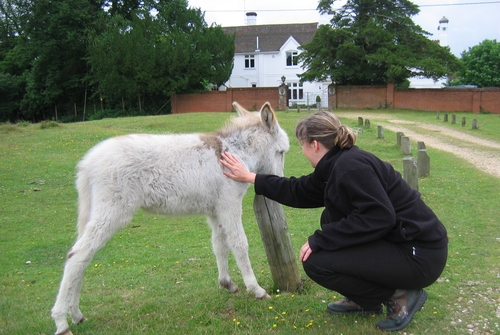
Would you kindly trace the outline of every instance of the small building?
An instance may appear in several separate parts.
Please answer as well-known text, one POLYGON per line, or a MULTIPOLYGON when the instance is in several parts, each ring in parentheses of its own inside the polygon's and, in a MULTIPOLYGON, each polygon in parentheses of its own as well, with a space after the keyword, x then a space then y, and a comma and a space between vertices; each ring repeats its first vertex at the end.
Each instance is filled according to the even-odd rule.
MULTIPOLYGON (((427 78, 422 76, 420 77, 415 77, 409 78, 410 82, 410 88, 441 88, 445 87, 448 81, 448 78, 441 78, 437 81, 435 81, 431 78, 427 78)), ((439 22, 439 26, 437 27, 438 33, 438 40, 433 41, 437 43, 441 46, 446 47, 448 46, 448 26, 449 20, 444 16, 439 22)))
POLYGON ((247 26, 222 27, 226 33, 235 35, 235 54, 233 71, 225 86, 232 88, 249 87, 277 87, 285 82, 289 89, 289 107, 299 104, 311 105, 316 103, 318 95, 321 102, 321 107, 327 107, 329 82, 308 82, 300 83, 298 74, 305 72, 297 58, 300 53, 299 47, 311 41, 318 27, 318 23, 281 24, 257 25, 256 21, 257 13, 247 13, 247 26))

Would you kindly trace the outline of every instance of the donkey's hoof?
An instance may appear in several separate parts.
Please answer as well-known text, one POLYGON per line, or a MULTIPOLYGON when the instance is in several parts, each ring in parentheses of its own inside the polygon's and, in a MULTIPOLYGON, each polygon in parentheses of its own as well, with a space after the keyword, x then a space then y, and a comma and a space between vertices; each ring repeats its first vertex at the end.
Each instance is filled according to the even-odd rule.
POLYGON ((77 321, 73 321, 72 323, 76 325, 79 324, 83 323, 84 322, 88 320, 86 319, 83 315, 81 319, 77 321))
POLYGON ((262 297, 258 297, 258 299, 271 299, 271 296, 266 292, 262 297))
POLYGON ((59 333, 56 333, 56 335, 73 335, 69 328, 64 331, 59 333))

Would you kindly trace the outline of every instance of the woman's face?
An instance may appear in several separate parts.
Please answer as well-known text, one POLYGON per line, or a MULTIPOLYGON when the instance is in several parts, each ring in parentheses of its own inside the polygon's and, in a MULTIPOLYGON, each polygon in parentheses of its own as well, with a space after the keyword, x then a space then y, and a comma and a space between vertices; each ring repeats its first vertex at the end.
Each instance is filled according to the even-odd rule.
POLYGON ((301 146, 303 155, 309 160, 313 168, 315 168, 317 163, 316 154, 314 145, 314 141, 310 143, 303 141, 305 142, 301 142, 301 146))

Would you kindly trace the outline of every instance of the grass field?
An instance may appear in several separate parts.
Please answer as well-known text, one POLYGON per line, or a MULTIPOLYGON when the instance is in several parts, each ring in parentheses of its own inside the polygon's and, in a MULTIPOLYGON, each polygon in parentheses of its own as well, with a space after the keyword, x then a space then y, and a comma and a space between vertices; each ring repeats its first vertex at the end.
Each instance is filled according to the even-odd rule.
MULTIPOLYGON (((85 273, 80 308, 89 321, 71 328, 74 334, 275 334, 307 333, 312 334, 380 334, 375 328, 376 318, 354 316, 342 317, 326 314, 326 304, 339 296, 311 282, 299 267, 304 284, 299 292, 275 292, 252 206, 254 194, 251 187, 244 200, 244 224, 250 247, 250 258, 259 283, 271 293, 272 300, 257 300, 249 293, 230 294, 218 287, 216 266, 210 243, 210 231, 203 217, 162 217, 139 211, 130 225, 115 235, 95 257, 85 273)), ((50 313, 58 289, 65 257, 76 236, 76 192, 74 186, 75 165, 90 148, 103 139, 128 133, 209 132, 221 127, 233 113, 197 113, 193 114, 113 119, 71 124, 1 124, 0 132, 0 334, 53 334, 55 329, 50 313)), ((499 218, 500 180, 480 171, 471 164, 448 153, 427 148, 432 161, 431 176, 420 180, 419 188, 423 198, 442 220, 448 230, 450 241, 449 262, 440 280, 428 288, 429 300, 404 333, 409 334, 500 334, 500 247, 499 218)), ((376 119, 359 137, 358 145, 394 165, 397 170, 402 170, 402 156, 393 133, 385 131, 385 139, 377 139, 376 119)), ((293 131, 296 121, 306 113, 278 112, 278 120, 290 136, 291 148, 286 157, 285 174, 298 176, 311 172, 310 164, 302 155, 293 131)), ((319 225, 320 210, 303 210, 284 207, 295 252, 319 225)), ((482 126, 477 130, 449 124, 453 129, 487 139, 500 141, 500 117, 496 115, 462 113, 468 118, 476 117, 482 126)), ((443 125, 434 113, 403 111, 383 112, 387 117, 443 125)), ((359 112, 351 111, 342 118, 344 123, 356 128, 359 112)), ((230 267, 233 278, 240 288, 244 286, 235 263, 231 258, 230 267)))

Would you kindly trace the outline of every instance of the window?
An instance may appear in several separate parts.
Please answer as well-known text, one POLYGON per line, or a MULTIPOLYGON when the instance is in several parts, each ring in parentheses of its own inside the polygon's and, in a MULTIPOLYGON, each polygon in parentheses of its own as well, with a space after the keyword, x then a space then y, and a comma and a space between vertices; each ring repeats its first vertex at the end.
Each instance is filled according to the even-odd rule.
POLYGON ((288 83, 289 91, 289 95, 290 99, 295 100, 302 100, 303 98, 303 84, 301 83, 288 83))
POLYGON ((286 52, 286 65, 289 66, 297 66, 298 64, 298 52, 296 51, 288 51, 290 52, 286 52))
POLYGON ((245 55, 245 68, 255 68, 255 62, 254 55, 245 55))

